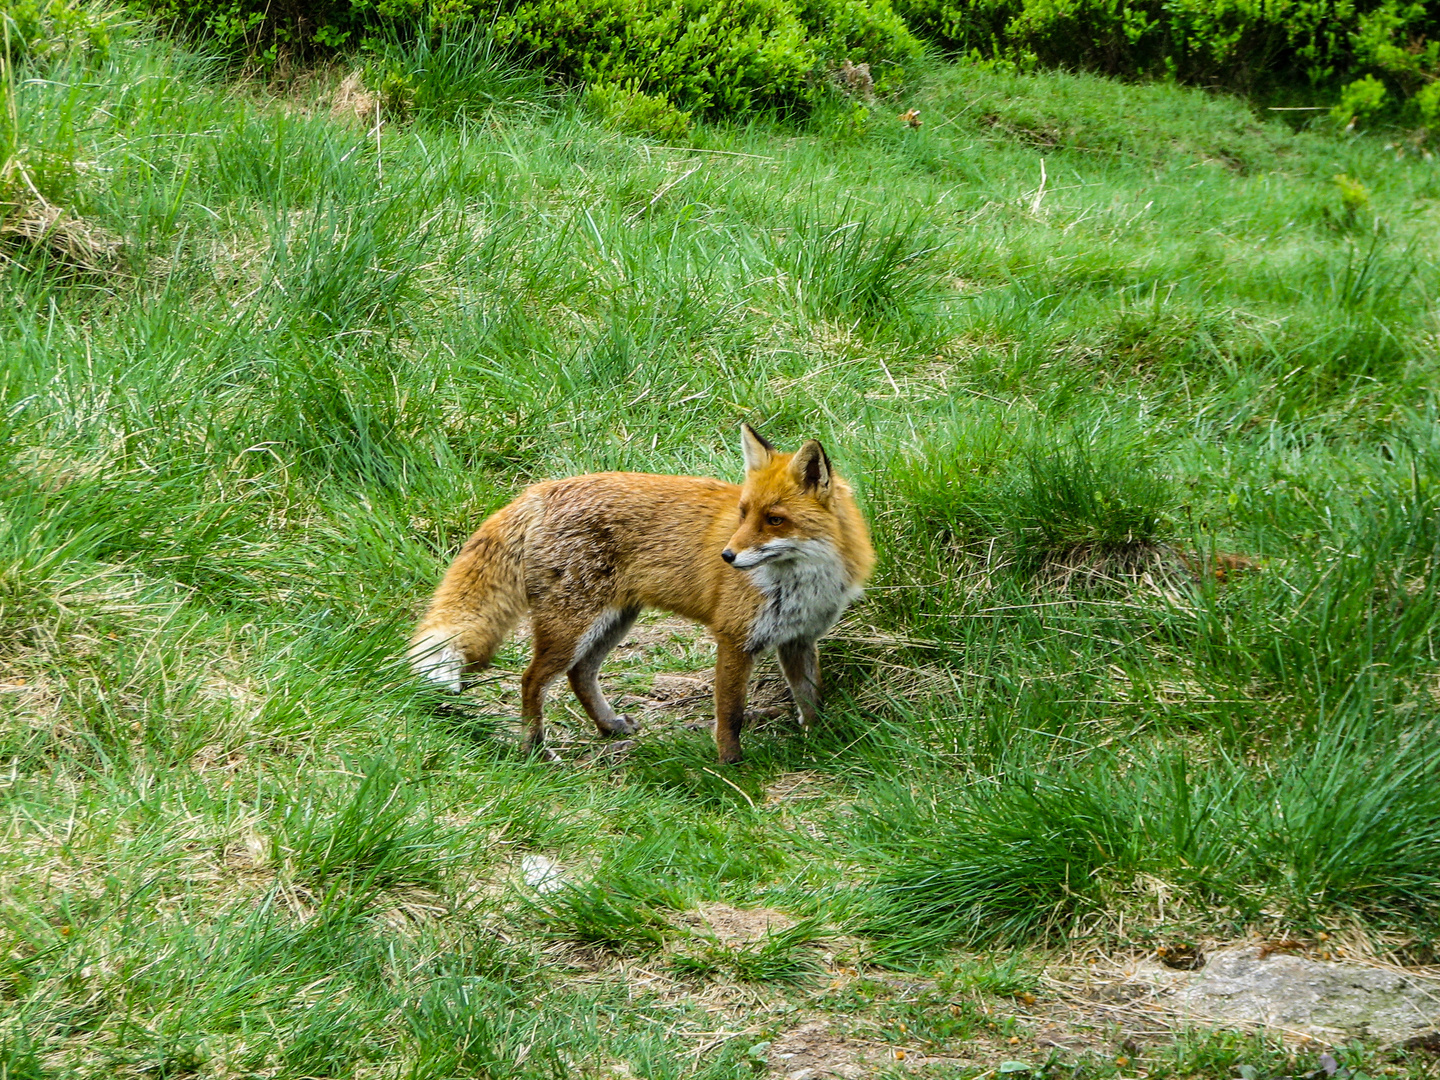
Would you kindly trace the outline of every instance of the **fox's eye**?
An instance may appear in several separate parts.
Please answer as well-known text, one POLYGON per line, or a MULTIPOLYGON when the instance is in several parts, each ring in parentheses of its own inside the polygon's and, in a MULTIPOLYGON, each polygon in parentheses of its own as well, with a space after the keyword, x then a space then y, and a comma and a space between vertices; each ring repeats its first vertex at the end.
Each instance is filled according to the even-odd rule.
POLYGON ((785 520, 783 517, 776 515, 768 515, 766 521, 771 526, 778 526, 783 524, 785 520))

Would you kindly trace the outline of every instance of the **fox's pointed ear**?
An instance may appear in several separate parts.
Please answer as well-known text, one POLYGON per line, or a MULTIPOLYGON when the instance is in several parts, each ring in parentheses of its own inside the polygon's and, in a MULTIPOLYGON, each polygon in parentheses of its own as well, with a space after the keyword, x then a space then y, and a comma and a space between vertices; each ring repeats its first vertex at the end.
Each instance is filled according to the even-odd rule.
POLYGON ((761 469, 770 463, 775 451, 775 447, 757 433, 748 423, 743 423, 741 429, 742 450, 747 473, 761 469))
POLYGON ((790 469, 796 482, 803 490, 812 491, 823 501, 829 498, 832 474, 830 462, 821 444, 816 440, 809 440, 803 444, 793 457, 790 464, 790 469))

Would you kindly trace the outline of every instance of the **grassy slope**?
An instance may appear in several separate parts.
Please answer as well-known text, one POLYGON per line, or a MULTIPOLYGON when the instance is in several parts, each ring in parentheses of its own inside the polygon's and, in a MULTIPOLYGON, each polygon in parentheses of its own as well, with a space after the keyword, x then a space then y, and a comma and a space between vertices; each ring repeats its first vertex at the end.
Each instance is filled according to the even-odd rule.
MULTIPOLYGON (((124 274, 79 278, 13 250, 0 333, 0 756, 4 759, 0 1061, 12 1076, 216 1073, 277 1076, 552 1076, 623 1062, 643 1077, 749 1075, 752 1046, 799 1004, 868 1013, 874 993, 809 997, 804 940, 844 927, 863 951, 906 964, 966 943, 984 951, 1076 941, 1121 952, 1179 935, 1331 932, 1423 962, 1435 956, 1440 808, 1434 644, 1440 450, 1434 419, 1437 167, 1371 141, 1292 133, 1231 102, 1171 88, 942 68, 894 110, 921 108, 918 132, 877 111, 860 130, 845 109, 803 131, 704 129, 694 150, 661 147, 601 130, 520 78, 490 86, 510 102, 455 126, 386 127, 380 141, 326 118, 320 87, 280 100, 234 89, 188 58, 133 38, 99 71, 61 60, 18 86, 23 155, 47 195, 124 238, 124 274), (883 562, 873 591, 824 651, 835 684, 829 729, 807 740, 782 721, 747 736, 748 764, 718 776, 706 734, 655 714, 638 749, 613 767, 587 763, 591 741, 565 693, 551 707, 571 768, 522 761, 513 742, 515 646, 465 715, 440 716, 393 659, 445 558, 482 516, 531 479, 605 467, 736 475, 736 426, 747 417, 785 445, 818 434, 867 500, 883 562), (1264 568, 1198 586, 1163 553, 1129 552, 1149 574, 1086 584, 1086 558, 1136 530, 1188 551, 1244 551, 1264 568), (676 910, 704 900, 780 908, 809 923, 740 956, 681 935, 676 910), (541 853, 596 881, 539 900, 512 885, 523 855, 541 853), (711 1016, 705 980, 763 984, 711 1016), (683 981, 649 983, 602 960, 618 952, 683 981), (1341 207, 1338 172, 1371 188, 1357 215, 1341 207)), ((706 644, 683 637, 631 652, 613 683, 643 693, 658 670, 704 671, 706 644)), ((1225 1042, 1155 1058, 1151 1073, 1218 1070, 1259 1048, 1225 1042)), ((989 1022, 969 1013, 947 1025, 907 1012, 958 1046, 989 1022)))

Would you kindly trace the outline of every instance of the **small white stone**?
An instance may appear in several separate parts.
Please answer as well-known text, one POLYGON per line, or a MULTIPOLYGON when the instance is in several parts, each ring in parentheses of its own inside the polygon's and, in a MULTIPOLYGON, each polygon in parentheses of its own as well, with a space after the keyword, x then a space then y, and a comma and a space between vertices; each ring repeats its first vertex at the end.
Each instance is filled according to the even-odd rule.
POLYGON ((553 892, 565 885, 565 870, 560 864, 542 855, 526 855, 521 858, 521 873, 525 885, 536 892, 543 894, 553 892))

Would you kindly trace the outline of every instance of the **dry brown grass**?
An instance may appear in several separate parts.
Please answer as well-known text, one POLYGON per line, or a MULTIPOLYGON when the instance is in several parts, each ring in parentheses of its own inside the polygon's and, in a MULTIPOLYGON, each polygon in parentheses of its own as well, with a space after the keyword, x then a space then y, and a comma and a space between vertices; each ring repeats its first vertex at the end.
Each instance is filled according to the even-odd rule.
POLYGON ((27 251, 40 254, 53 265, 73 274, 106 277, 118 274, 123 241, 112 232, 46 200, 34 187, 22 166, 12 162, 4 172, 4 179, 13 189, 9 196, 0 195, 0 262, 16 262, 4 249, 27 251))
POLYGON ((370 128, 379 122, 379 98, 365 86, 362 72, 356 70, 347 74, 337 87, 332 96, 329 113, 331 119, 340 122, 370 128))

